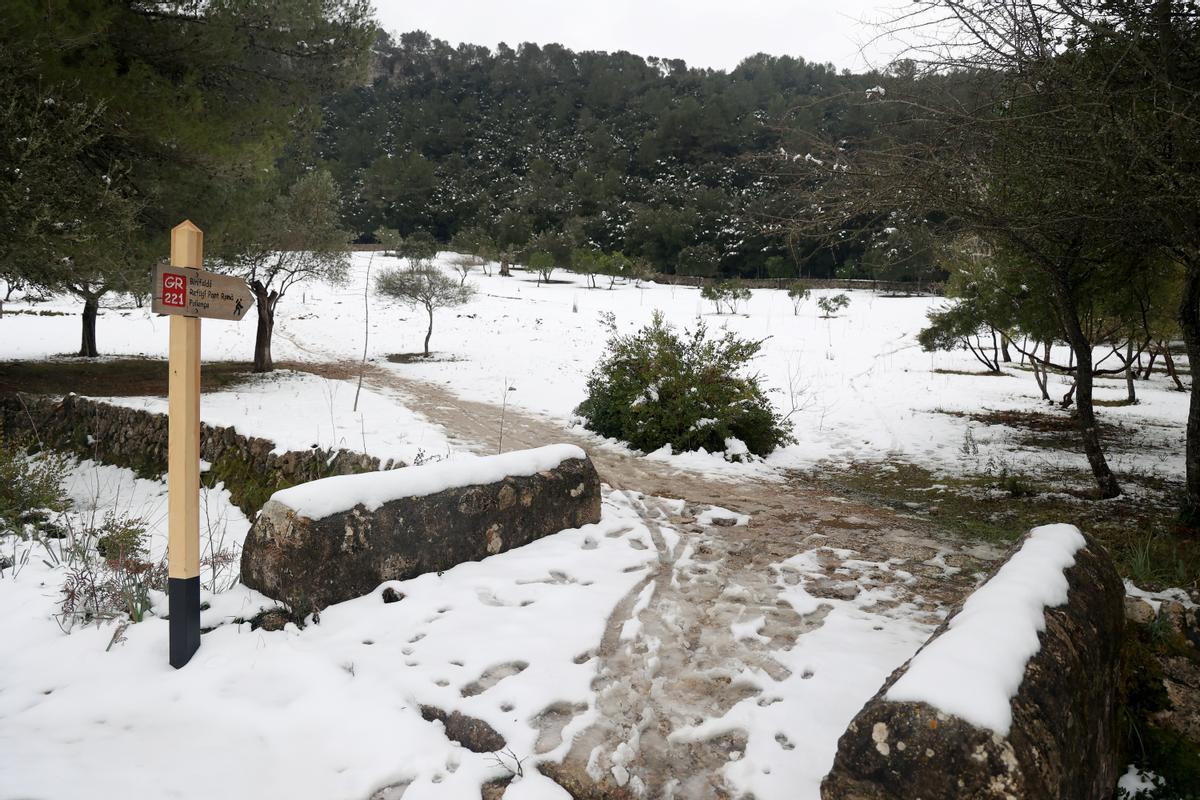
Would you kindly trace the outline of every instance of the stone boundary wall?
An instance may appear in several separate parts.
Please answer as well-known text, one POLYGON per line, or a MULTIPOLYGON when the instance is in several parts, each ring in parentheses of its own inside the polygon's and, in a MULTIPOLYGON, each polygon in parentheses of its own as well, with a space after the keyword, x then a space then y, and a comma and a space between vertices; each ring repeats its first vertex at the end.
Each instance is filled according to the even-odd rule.
MULTIPOLYGON (((896 670, 853 720, 839 741, 834 766, 821 785, 821 800, 948 800, 953 797, 976 800, 1110 800, 1117 780, 1117 707, 1120 684, 1120 656, 1124 622, 1124 587, 1109 556, 1094 539, 1085 536, 1087 544, 1075 553, 1075 564, 1064 572, 1069 586, 1067 603, 1044 610, 1046 628, 1039 636, 1040 650, 1027 662, 1020 687, 1011 701, 1012 723, 1007 736, 971 724, 922 702, 896 702, 885 699, 890 688, 908 670, 911 660, 896 670)), ((929 641, 941 636, 962 608, 961 602, 929 641)), ((1027 541, 1025 536, 1012 551, 1009 558, 1027 541)))
MULTIPOLYGON (((882 281, 863 279, 810 278, 791 278, 741 278, 741 283, 750 288, 787 289, 793 282, 801 281, 813 289, 855 289, 872 290, 889 294, 941 296, 944 292, 943 284, 934 282, 882 281)), ((648 279, 661 284, 699 287, 728 278, 717 279, 674 274, 656 273, 648 279)), ((350 249, 354 252, 382 252, 385 248, 378 244, 351 244, 350 249)), ((514 269, 523 270, 522 265, 514 264, 514 269)))
MULTIPOLYGON (((880 281, 856 279, 800 278, 764 278, 760 279, 740 278, 740 283, 749 288, 762 288, 786 290, 795 282, 801 282, 812 289, 871 290, 887 294, 914 295, 930 295, 939 296, 943 294, 943 286, 937 283, 921 283, 898 281, 880 281)), ((656 274, 650 279, 658 283, 685 286, 701 287, 728 279, 703 278, 691 276, 664 274, 656 274)))
MULTIPOLYGON (((6 438, 22 437, 40 446, 131 469, 145 477, 158 477, 167 470, 168 422, 166 415, 127 407, 117 406, 72 394, 59 399, 44 396, 12 393, 0 395, 0 428, 6 438)), ((274 491, 322 477, 387 469, 404 465, 390 460, 382 464, 376 457, 343 449, 335 450, 315 449, 274 453, 275 443, 267 439, 243 435, 230 427, 201 425, 201 458, 213 465, 201 478, 208 484, 223 480, 235 503, 251 520, 274 491)))

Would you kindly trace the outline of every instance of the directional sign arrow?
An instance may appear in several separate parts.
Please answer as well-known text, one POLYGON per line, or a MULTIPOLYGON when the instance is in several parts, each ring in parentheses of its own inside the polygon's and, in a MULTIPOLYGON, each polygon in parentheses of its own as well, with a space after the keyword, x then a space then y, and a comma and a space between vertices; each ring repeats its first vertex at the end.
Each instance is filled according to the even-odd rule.
POLYGON ((160 265, 155 268, 152 289, 152 309, 154 313, 235 321, 240 321, 254 303, 254 298, 246 282, 240 278, 193 268, 160 265))

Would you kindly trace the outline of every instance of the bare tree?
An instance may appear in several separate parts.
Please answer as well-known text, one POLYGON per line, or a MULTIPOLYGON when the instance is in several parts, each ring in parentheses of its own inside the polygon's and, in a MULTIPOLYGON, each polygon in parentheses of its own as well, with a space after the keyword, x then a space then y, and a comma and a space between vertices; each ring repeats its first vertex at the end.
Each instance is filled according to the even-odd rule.
POLYGON ((459 284, 434 267, 427 265, 418 265, 411 267, 388 271, 379 275, 376 284, 376 292, 414 307, 419 306, 426 310, 428 317, 428 327, 424 342, 424 356, 430 356, 429 345, 433 329, 435 309, 461 305, 469 301, 475 294, 474 286, 459 284))
POLYGON ((460 276, 460 286, 464 285, 471 272, 476 268, 481 267, 486 263, 485 259, 478 256, 460 254, 455 256, 451 260, 451 264, 453 268, 460 276))

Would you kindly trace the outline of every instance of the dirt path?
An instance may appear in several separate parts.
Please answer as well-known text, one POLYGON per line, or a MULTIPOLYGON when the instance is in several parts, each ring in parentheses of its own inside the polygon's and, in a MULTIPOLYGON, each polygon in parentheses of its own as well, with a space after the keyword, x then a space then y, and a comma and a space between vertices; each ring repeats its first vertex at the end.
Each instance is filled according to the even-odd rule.
MULTIPOLYGON (((716 798, 732 796, 722 777, 723 767, 745 749, 746 732, 740 731, 697 742, 671 734, 720 715, 759 690, 734 680, 748 668, 757 669, 779 681, 790 675, 777 656, 793 647, 800 636, 821 626, 830 605, 802 617, 780 595, 784 586, 802 579, 780 570, 779 563, 799 553, 820 548, 823 575, 805 577, 805 589, 815 597, 853 599, 864 585, 891 587, 894 605, 908 615, 932 615, 957 599, 972 586, 971 569, 954 570, 995 556, 984 548, 956 548, 920 532, 907 517, 820 494, 794 476, 779 482, 726 482, 637 457, 551 419, 510 408, 504 413, 504 451, 562 442, 576 443, 588 451, 603 481, 633 504, 653 534, 658 566, 614 609, 597 650, 596 705, 601 719, 576 738, 564 763, 538 765, 577 798, 623 797, 716 798), (746 525, 727 514, 714 521, 699 516, 712 505, 750 516, 746 525), (762 617, 756 636, 735 637, 732 626, 762 617), (892 569, 871 569, 886 562, 904 567, 899 578, 892 569)), ((404 378, 385 368, 368 365, 365 383, 375 389, 400 393, 409 407, 444 427, 453 440, 476 452, 497 452, 500 408, 459 398, 436 385, 404 378)), ((305 368, 333 378, 357 376, 357 365, 309 365, 305 368)), ((547 738, 546 752, 558 744, 553 732, 547 738)))

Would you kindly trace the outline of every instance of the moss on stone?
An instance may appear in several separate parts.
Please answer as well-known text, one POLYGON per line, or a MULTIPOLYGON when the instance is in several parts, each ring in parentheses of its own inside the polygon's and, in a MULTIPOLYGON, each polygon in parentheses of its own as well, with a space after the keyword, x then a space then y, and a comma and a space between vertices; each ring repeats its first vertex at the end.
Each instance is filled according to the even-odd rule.
POLYGON ((223 482, 225 487, 230 493, 231 499, 247 517, 252 519, 274 492, 301 482, 300 480, 289 481, 276 471, 258 469, 235 450, 230 447, 212 465, 211 469, 205 474, 205 484, 211 488, 218 482, 223 482))
POLYGON ((1162 778, 1165 787, 1146 796, 1158 800, 1188 800, 1200 797, 1200 742, 1191 741, 1181 732, 1159 724, 1158 715, 1171 709, 1171 701, 1165 686, 1165 676, 1162 659, 1181 656, 1198 659, 1196 651, 1160 617, 1147 625, 1127 624, 1122 646, 1122 659, 1120 764, 1133 764, 1162 778))

